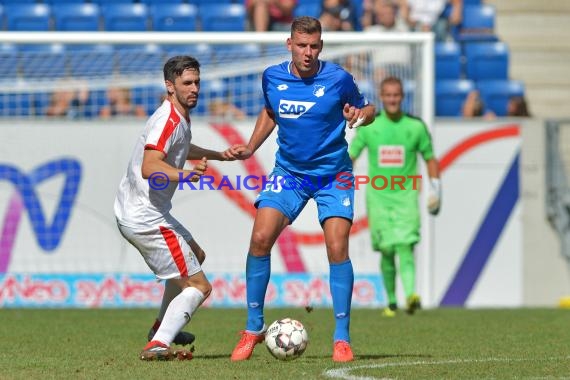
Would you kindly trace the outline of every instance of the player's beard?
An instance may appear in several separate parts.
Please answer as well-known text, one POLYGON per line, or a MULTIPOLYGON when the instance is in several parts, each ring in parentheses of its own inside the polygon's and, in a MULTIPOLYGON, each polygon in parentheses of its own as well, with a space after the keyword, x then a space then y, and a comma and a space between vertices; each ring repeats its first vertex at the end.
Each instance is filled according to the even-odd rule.
POLYGON ((191 99, 188 96, 184 98, 178 95, 177 96, 178 102, 186 107, 186 108, 191 109, 195 108, 197 105, 199 97, 198 95, 191 99))

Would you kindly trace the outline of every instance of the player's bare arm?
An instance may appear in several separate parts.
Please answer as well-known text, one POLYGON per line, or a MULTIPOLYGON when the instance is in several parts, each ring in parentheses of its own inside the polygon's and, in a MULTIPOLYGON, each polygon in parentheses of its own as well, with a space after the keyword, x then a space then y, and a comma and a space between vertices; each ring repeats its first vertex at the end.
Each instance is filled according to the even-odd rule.
POLYGON ((426 161, 426 166, 429 178, 438 178, 440 177, 438 161, 434 158, 433 158, 426 161))
POLYGON ((272 132, 276 125, 272 111, 264 107, 259 114, 253 132, 247 145, 235 145, 230 148, 230 150, 236 159, 244 160, 252 156, 254 153, 263 143, 272 132))
POLYGON ((343 115, 348 124, 349 128, 354 128, 367 125, 373 122, 375 118, 376 110, 375 105, 369 104, 362 108, 361 109, 350 105, 351 104, 346 103, 343 108, 343 115))
POLYGON ((235 156, 234 158, 229 149, 222 151, 217 151, 206 149, 194 144, 190 144, 190 148, 187 157, 188 160, 195 160, 200 159, 204 157, 209 160, 213 160, 226 161, 235 160, 235 156))
POLYGON ((178 182, 180 178, 186 178, 191 174, 193 174, 189 181, 193 182, 197 182, 207 169, 207 161, 206 157, 202 157, 200 161, 190 170, 185 170, 174 167, 164 161, 166 155, 161 151, 150 149, 144 151, 142 167, 141 168, 142 178, 147 179, 154 173, 160 172, 165 174, 170 181, 178 182))

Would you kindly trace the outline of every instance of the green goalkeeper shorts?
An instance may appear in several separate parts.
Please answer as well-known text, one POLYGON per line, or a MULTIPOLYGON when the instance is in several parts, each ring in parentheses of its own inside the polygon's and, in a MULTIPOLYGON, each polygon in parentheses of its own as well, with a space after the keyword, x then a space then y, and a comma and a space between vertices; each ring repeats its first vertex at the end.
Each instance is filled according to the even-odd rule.
POLYGON ((379 205, 377 201, 376 204, 368 206, 368 220, 372 244, 372 248, 376 251, 382 251, 382 248, 392 247, 397 244, 414 244, 418 242, 420 238, 420 220, 417 202, 402 204, 379 205))

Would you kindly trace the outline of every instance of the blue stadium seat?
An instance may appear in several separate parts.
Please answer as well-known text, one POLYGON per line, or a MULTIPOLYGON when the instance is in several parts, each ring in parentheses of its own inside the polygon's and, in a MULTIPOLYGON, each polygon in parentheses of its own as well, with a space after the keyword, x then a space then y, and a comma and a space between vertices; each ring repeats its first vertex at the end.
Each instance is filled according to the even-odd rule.
POLYGON ((34 115, 33 102, 32 95, 28 93, 0 93, 0 117, 9 117, 26 116, 30 116, 34 115))
POLYGON ((207 4, 205 3, 199 6, 199 13, 203 32, 204 31, 224 31, 228 32, 235 31, 245 31, 246 25, 246 14, 245 5, 241 3, 229 4, 207 4))
POLYGON ((461 116, 461 112, 462 106, 469 92, 475 89, 475 85, 473 81, 464 79, 460 79, 458 80, 441 80, 435 82, 435 96, 436 116, 447 116, 456 117, 461 116))
POLYGON ((21 48, 20 57, 20 63, 22 74, 25 79, 34 79, 43 80, 63 77, 67 75, 66 68, 66 59, 65 46, 61 44, 34 45, 26 45, 25 48, 21 48))
POLYGON ((132 100, 134 104, 139 104, 144 106, 146 111, 148 115, 152 115, 161 104, 161 97, 166 94, 166 90, 164 85, 159 85, 155 86, 145 86, 137 87, 133 88, 131 92, 132 96, 132 100))
POLYGON ((378 98, 377 90, 377 86, 374 80, 363 78, 357 80, 358 87, 361 93, 367 98, 369 102, 375 104, 379 103, 378 98))
POLYGON ((150 13, 152 21, 152 29, 156 31, 194 31, 198 29, 198 9, 195 5, 187 4, 162 4, 158 5, 154 5, 150 7, 150 13))
POLYGON ((109 31, 148 31, 148 9, 145 4, 137 3, 117 3, 119 4, 109 3, 102 6, 102 13, 104 21, 104 30, 109 31))
POLYGON ((8 80, 13 81, 16 77, 18 73, 18 50, 16 45, 8 43, 0 44, 0 81, 8 80))
POLYGON ((404 98, 402 102, 402 108, 405 112, 416 115, 420 113, 420 109, 414 109, 414 100, 416 92, 417 86, 416 82, 413 80, 404 80, 403 82, 404 98))
POLYGON ((475 81, 495 79, 508 79, 509 65, 509 51, 506 43, 502 42, 468 42, 463 44, 463 50, 465 57, 465 71, 467 78, 475 81))
POLYGON ((216 61, 221 62, 235 63, 239 61, 246 61, 250 59, 254 60, 261 57, 262 50, 260 45, 253 43, 247 43, 245 44, 237 44, 227 45, 223 44, 214 46, 214 52, 216 61))
POLYGON ((248 75, 226 78, 226 86, 228 90, 228 97, 230 101, 248 115, 253 116, 257 115, 264 103, 263 95, 261 85, 261 78, 260 74, 250 74, 248 75))
POLYGON ((189 3, 185 0, 143 0, 139 1, 149 6, 156 5, 176 4, 184 4, 189 3))
POLYGON ((83 4, 88 2, 88 0, 43 0, 43 3, 46 3, 51 5, 60 4, 83 4))
POLYGON ((193 110, 191 110, 192 115, 197 116, 206 116, 209 112, 208 108, 210 99, 222 99, 227 101, 228 97, 228 89, 224 81, 220 79, 213 79, 209 80, 202 80, 200 88, 200 97, 201 99, 193 110))
POLYGON ((84 117, 98 117, 102 108, 108 104, 107 93, 107 89, 101 89, 99 90, 92 90, 90 91, 88 100, 85 106, 84 117))
POLYGON ((69 54, 69 63, 71 75, 75 77, 84 77, 107 76, 112 75, 114 71, 115 53, 113 45, 101 44, 99 45, 92 45, 87 48, 73 51, 73 54, 69 54))
POLYGON ((353 0, 351 1, 355 14, 355 18, 354 16, 355 24, 355 30, 358 31, 362 31, 362 29, 361 20, 364 14, 364 1, 362 0, 353 0))
POLYGON ((34 93, 33 98, 33 102, 34 114, 37 115, 46 115, 47 111, 47 109, 51 103, 52 93, 48 92, 43 92, 39 93, 34 93))
POLYGON ((0 31, 3 31, 5 28, 5 21, 4 12, 4 8, 2 4, 0 4, 0 31))
POLYGON ((305 16, 311 16, 317 18, 320 16, 322 9, 321 3, 311 2, 299 2, 293 11, 294 17, 305 16))
MULTIPOLYGON (((194 5, 201 6, 199 5, 219 4, 228 4, 240 2, 235 0, 188 0, 189 3, 194 5)), ((243 2, 241 2, 241 3, 245 3, 243 2)))
POLYGON ((217 98, 224 98, 228 96, 227 89, 227 85, 223 80, 219 79, 211 79, 209 80, 205 80, 201 81, 201 86, 200 90, 201 94, 204 94, 206 99, 217 98))
POLYGON ((99 31, 100 15, 100 10, 98 4, 84 3, 64 3, 57 3, 52 6, 52 10, 54 21, 55 30, 60 31, 99 31))
POLYGON ((33 4, 37 3, 37 0, 2 0, 1 3, 5 5, 14 4, 25 4, 25 3, 29 4, 33 4))
POLYGON ((435 44, 435 74, 436 80, 447 79, 460 79, 462 75, 461 48, 459 44, 450 40, 449 42, 441 42, 435 44))
POLYGON ((494 32, 495 32, 495 27, 496 11, 494 6, 487 4, 480 4, 478 5, 473 4, 469 5, 465 5, 463 9, 463 20, 456 38, 459 41, 495 41, 498 39, 494 32))
POLYGON ((494 6, 489 4, 483 4, 479 5, 465 5, 463 11, 463 15, 462 28, 475 29, 487 29, 494 30, 495 26, 496 11, 494 6))
POLYGON ((525 90, 523 82, 514 80, 492 80, 490 81, 480 81, 476 83, 476 86, 479 91, 487 109, 493 111, 498 116, 506 116, 509 99, 514 96, 524 96, 525 90))
POLYGON ((167 58, 179 55, 188 55, 192 56, 198 60, 202 66, 208 64, 210 64, 213 60, 214 54, 214 50, 211 45, 204 43, 198 43, 200 44, 180 45, 163 45, 163 49, 165 50, 167 58))
POLYGON ((50 20, 50 6, 46 4, 29 4, 25 3, 19 4, 14 4, 5 5, 4 11, 6 22, 6 28, 10 31, 49 31, 51 27, 50 20))
POLYGON ((90 2, 98 4, 101 6, 104 6, 116 4, 131 4, 135 2, 134 0, 91 0, 90 2))
POLYGON ((160 46, 155 44, 150 44, 143 46, 137 46, 117 48, 117 54, 116 54, 118 70, 119 74, 127 74, 138 75, 162 73, 163 68, 165 61, 165 56, 164 52, 160 46))

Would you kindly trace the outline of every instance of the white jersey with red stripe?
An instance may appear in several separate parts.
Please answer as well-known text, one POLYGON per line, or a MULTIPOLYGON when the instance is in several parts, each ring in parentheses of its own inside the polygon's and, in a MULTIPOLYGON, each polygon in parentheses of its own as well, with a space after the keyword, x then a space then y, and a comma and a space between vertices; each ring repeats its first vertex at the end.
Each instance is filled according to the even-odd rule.
POLYGON ((156 189, 151 187, 148 180, 143 178, 141 172, 144 150, 149 149, 159 150, 165 154, 164 161, 174 167, 182 169, 186 161, 192 137, 190 123, 175 108, 171 102, 165 100, 162 104, 148 120, 144 131, 138 139, 127 168, 126 173, 120 183, 114 206, 115 215, 119 224, 129 227, 140 227, 155 223, 169 213, 172 206, 171 200, 178 186, 177 182, 172 181, 163 189, 156 189))

